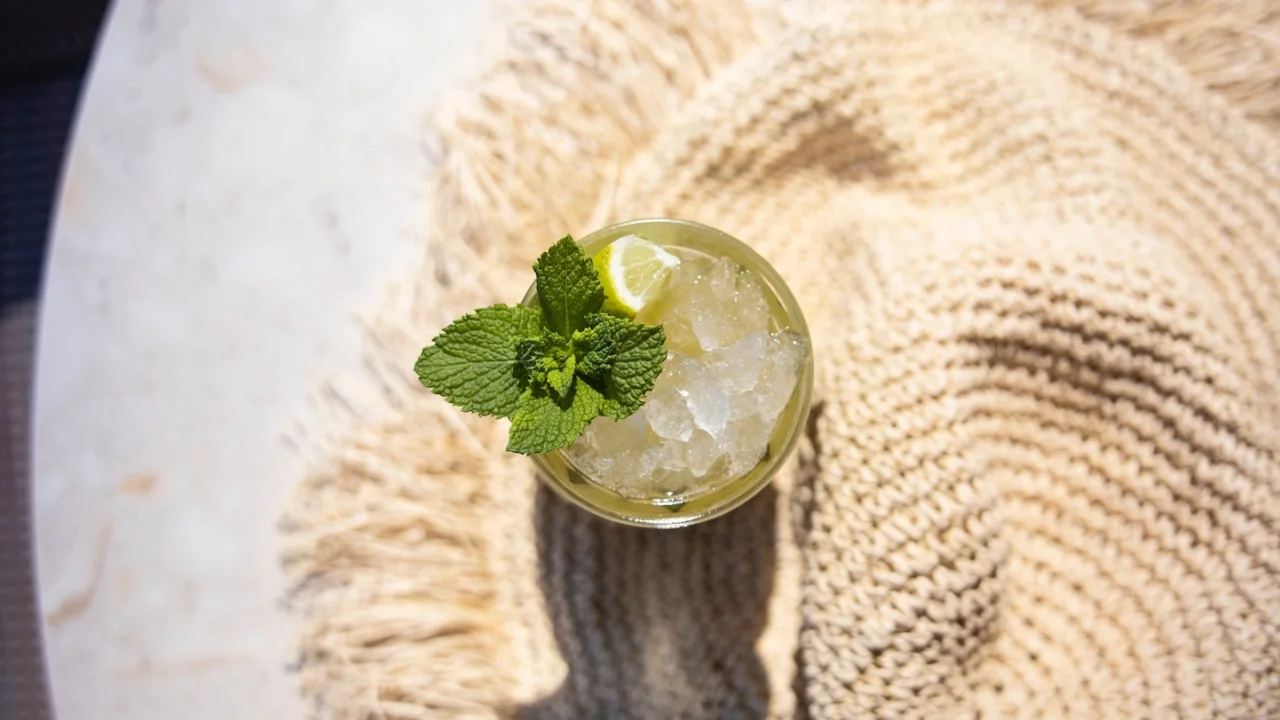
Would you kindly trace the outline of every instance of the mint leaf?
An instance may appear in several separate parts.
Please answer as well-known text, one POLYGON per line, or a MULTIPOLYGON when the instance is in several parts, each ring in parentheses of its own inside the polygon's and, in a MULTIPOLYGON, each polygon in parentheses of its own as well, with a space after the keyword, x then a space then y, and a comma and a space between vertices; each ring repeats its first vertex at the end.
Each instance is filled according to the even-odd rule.
POLYGON ((524 372, 517 358, 517 346, 520 340, 538 337, 541 331, 541 314, 538 309, 521 306, 494 305, 465 316, 447 326, 421 353, 414 368, 422 384, 462 410, 498 417, 509 417, 517 411, 524 372))
POLYGON ((545 353, 545 345, 541 338, 526 338, 518 341, 516 347, 516 356, 530 383, 539 384, 545 384, 547 368, 543 364, 545 353))
POLYGON ((537 293, 545 326, 568 340, 574 331, 587 327, 586 316, 599 310, 604 300, 603 288, 593 264, 584 251, 570 236, 566 236, 541 255, 534 266, 537 293))
POLYGON ((506 450, 529 455, 545 453, 571 444, 582 432, 588 423, 600 414, 601 394, 579 377, 569 398, 558 398, 546 391, 531 386, 521 394, 511 427, 506 450))
POLYGON ((574 354, 568 354, 563 367, 547 371, 547 384, 557 396, 564 397, 574 385, 575 373, 575 358, 574 354))
POLYGON ((597 379, 602 377, 611 369, 616 353, 613 333, 598 324, 574 333, 573 338, 573 347, 582 356, 577 366, 578 372, 587 377, 597 379))
POLYGON ((517 356, 532 385, 549 387, 559 396, 564 396, 572 387, 576 362, 576 358, 570 341, 543 327, 541 338, 521 340, 517 345, 517 356))
POLYGON ((649 326, 602 313, 593 315, 590 319, 597 334, 607 334, 613 353, 612 363, 603 378, 603 399, 601 413, 615 419, 624 419, 640 408, 646 395, 650 392, 666 358, 665 333, 661 326, 649 326))

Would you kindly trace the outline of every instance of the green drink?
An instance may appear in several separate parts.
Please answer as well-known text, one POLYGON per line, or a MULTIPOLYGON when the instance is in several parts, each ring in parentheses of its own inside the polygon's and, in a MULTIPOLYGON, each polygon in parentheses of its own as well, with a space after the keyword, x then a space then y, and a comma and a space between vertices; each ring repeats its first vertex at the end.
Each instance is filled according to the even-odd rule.
MULTIPOLYGON (((626 222, 599 230, 580 241, 588 255, 596 256, 615 241, 640 239, 658 245, 676 260, 640 266, 663 273, 636 310, 635 321, 664 327, 668 354, 661 372, 638 412, 623 419, 596 418, 571 445, 533 457, 551 487, 572 502, 611 520, 643 526, 678 527, 713 518, 739 506, 766 485, 792 450, 803 431, 809 408, 813 373, 809 333, 794 297, 773 268, 746 245, 713 228, 685 221, 656 219, 626 222)), ((531 288, 523 304, 537 305, 536 290, 531 288)), ((629 278, 643 286, 644 278, 629 278)))

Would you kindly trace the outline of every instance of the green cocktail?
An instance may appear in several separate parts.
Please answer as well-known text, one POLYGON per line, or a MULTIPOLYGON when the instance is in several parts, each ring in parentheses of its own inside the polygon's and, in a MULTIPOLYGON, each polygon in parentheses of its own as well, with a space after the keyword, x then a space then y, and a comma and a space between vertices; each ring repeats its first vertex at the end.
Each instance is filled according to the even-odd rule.
MULTIPOLYGON (((637 239, 658 245, 675 260, 641 265, 663 275, 634 303, 635 321, 664 327, 668 354, 662 370, 639 410, 625 419, 596 418, 570 446, 533 457, 550 485, 567 499, 603 517, 630 524, 659 527, 679 527, 715 517, 743 503, 766 485, 797 443, 809 411, 813 367, 808 330, 796 300, 775 270, 748 246, 715 229, 687 221, 656 219, 624 222, 595 232, 580 241, 588 255, 597 256, 613 242, 633 243, 637 239)), ((644 284, 644 278, 624 277, 621 270, 617 282, 644 284)), ((537 306, 536 287, 524 299, 525 306, 537 306)))

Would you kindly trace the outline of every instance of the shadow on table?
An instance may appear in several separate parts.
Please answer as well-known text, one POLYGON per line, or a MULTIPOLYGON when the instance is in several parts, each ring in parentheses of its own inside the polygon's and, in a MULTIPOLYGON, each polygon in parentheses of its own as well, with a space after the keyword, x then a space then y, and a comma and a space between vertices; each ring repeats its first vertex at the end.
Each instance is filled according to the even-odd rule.
POLYGON ((769 486, 747 504, 724 517, 683 530, 653 530, 614 525, 566 503, 545 487, 540 487, 536 507, 541 584, 561 654, 569 666, 568 676, 555 694, 517 710, 520 718, 766 718, 769 701, 767 676, 754 647, 765 625, 774 577, 777 491, 769 486))

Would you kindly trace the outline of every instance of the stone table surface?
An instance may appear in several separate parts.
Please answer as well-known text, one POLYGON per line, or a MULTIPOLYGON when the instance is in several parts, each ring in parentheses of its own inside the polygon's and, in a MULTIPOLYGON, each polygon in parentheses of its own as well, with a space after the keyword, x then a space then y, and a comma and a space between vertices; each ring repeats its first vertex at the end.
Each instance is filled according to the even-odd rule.
POLYGON ((277 522, 304 462, 281 436, 306 410, 309 394, 325 375, 358 369, 363 341, 357 315, 375 304, 382 281, 395 277, 413 257, 424 206, 424 176, 430 165, 423 128, 427 111, 472 68, 491 2, 444 0, 118 0, 110 14, 82 101, 58 201, 40 320, 35 407, 33 514, 46 659, 59 720, 301 718, 305 710, 288 667, 295 657, 295 621, 280 606, 285 589, 277 522))

